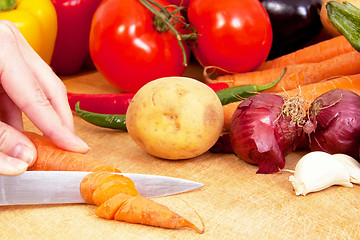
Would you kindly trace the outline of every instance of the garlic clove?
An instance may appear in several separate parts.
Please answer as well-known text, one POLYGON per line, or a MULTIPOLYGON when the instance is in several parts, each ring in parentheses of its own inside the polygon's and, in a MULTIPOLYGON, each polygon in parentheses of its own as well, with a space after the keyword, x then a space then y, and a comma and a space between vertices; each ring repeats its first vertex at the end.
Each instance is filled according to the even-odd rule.
POLYGON ((330 154, 323 152, 319 151, 315 151, 307 154, 302 157, 296 165, 294 175, 290 176, 289 180, 292 184, 295 191, 296 195, 305 195, 311 192, 319 191, 329 187, 333 185, 341 185, 347 187, 351 187, 353 186, 350 180, 350 175, 347 169, 343 165, 343 164, 330 154))
POLYGON ((337 160, 343 164, 343 165, 348 171, 350 175, 350 181, 353 183, 360 184, 360 163, 358 162, 352 157, 348 155, 344 154, 333 154, 332 156, 336 158, 337 160))

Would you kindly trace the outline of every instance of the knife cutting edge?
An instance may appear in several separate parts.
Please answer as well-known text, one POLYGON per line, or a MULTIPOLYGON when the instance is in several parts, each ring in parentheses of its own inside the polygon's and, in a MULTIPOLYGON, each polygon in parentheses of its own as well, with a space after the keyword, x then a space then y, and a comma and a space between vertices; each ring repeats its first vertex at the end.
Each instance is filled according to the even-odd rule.
MULTIPOLYGON (((77 203, 84 203, 80 193, 80 184, 84 177, 91 172, 65 171, 27 171, 22 174, 14 176, 10 176, 0 175, 0 205, 42 204, 77 203)), ((159 197, 182 193, 197 189, 205 186, 200 183, 178 178, 155 175, 124 173, 120 174, 130 178, 135 184, 140 195, 150 198, 159 197)))

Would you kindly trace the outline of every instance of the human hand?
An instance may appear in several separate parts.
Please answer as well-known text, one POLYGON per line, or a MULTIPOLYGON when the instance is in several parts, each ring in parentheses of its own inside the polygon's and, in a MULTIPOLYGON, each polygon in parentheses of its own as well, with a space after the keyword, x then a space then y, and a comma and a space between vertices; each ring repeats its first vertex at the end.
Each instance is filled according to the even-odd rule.
POLYGON ((5 20, 0 20, 0 44, 1 48, 0 53, 0 174, 11 175, 19 174, 25 171, 27 167, 32 165, 36 158, 36 148, 28 138, 22 134, 23 129, 22 113, 24 113, 28 118, 44 135, 48 137, 59 147, 67 150, 84 153, 90 150, 85 142, 75 135, 74 128, 73 117, 67 101, 66 89, 63 83, 52 70, 36 53, 28 44, 14 24, 5 20))

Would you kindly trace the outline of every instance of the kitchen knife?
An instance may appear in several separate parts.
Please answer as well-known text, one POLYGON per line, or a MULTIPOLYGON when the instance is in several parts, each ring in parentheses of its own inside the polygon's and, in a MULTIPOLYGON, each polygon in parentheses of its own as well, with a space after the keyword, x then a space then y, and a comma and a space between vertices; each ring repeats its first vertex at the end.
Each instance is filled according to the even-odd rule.
MULTIPOLYGON (((0 175, 0 205, 36 204, 80 203, 84 203, 80 193, 80 184, 83 179, 89 172, 65 171, 27 171, 22 174, 14 176, 10 176, 0 175)), ((203 184, 187 180, 163 176, 155 175, 120 173, 123 175, 130 178, 135 184, 138 191, 142 196, 150 198, 154 197, 158 197, 181 193, 193 190, 202 187, 203 184)))

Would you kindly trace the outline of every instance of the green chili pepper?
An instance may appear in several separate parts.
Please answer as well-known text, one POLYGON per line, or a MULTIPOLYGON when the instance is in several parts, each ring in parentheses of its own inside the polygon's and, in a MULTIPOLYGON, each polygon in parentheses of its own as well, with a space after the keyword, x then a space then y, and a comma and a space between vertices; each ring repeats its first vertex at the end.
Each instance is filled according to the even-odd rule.
POLYGON ((279 78, 272 82, 264 85, 245 85, 233 87, 228 88, 217 91, 216 93, 220 100, 223 106, 229 103, 239 101, 254 95, 262 91, 268 90, 269 89, 275 86, 282 78, 286 72, 287 68, 285 67, 283 72, 279 78))
POLYGON ((326 3, 326 7, 328 15, 329 20, 333 25, 349 42, 353 46, 355 50, 360 51, 360 9, 351 4, 347 2, 341 3, 333 1, 329 1, 331 2, 326 3))
POLYGON ((122 130, 126 131, 127 130, 126 125, 126 115, 124 114, 103 114, 86 111, 80 109, 80 102, 77 102, 75 106, 75 110, 78 115, 83 119, 88 122, 97 126, 114 129, 122 130))

